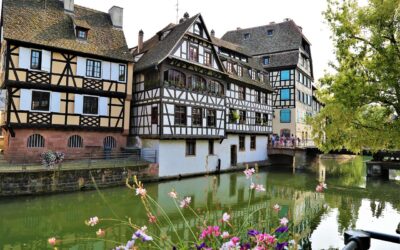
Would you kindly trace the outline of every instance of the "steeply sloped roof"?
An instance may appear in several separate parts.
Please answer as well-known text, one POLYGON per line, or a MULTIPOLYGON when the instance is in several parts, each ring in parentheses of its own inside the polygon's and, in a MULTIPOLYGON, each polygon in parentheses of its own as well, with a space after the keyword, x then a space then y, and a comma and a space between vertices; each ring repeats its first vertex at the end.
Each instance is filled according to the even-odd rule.
MULTIPOLYGON (((161 31, 165 31, 170 30, 169 34, 165 38, 160 41, 158 34, 154 36, 145 42, 144 42, 142 51, 139 51, 139 54, 143 52, 145 53, 135 65, 135 71, 140 71, 159 64, 166 58, 168 57, 174 48, 184 35, 189 28, 200 15, 198 14, 181 23, 176 25, 169 25, 161 31)), ((134 56, 136 52, 134 49, 134 56)))
POLYGON ((133 61, 132 55, 129 52, 123 31, 113 27, 109 14, 80 6, 75 5, 74 10, 74 15, 66 14, 64 10, 63 2, 58 0, 3 0, 3 16, 4 38, 28 43, 69 50, 114 59, 126 61, 133 61), (74 24, 89 29, 87 41, 78 40, 75 35, 74 24))
POLYGON ((245 47, 238 44, 232 43, 231 42, 220 39, 213 36, 211 36, 212 42, 219 47, 222 47, 241 54, 247 56, 251 56, 251 53, 245 47))
POLYGON ((229 31, 221 38, 224 40, 241 45, 249 50, 252 55, 258 55, 294 50, 299 50, 302 45, 302 39, 305 39, 309 43, 302 33, 301 29, 296 25, 294 21, 290 20, 285 22, 250 28, 229 31), (273 30, 273 35, 267 35, 268 30, 273 30), (245 39, 244 34, 249 34, 249 38, 245 39))
MULTIPOLYGON (((299 60, 299 51, 289 51, 287 52, 278 53, 267 55, 270 57, 269 64, 265 65, 264 66, 265 69, 286 67, 295 66, 298 64, 299 60)), ((258 59, 261 61, 262 59, 263 58, 258 59)))

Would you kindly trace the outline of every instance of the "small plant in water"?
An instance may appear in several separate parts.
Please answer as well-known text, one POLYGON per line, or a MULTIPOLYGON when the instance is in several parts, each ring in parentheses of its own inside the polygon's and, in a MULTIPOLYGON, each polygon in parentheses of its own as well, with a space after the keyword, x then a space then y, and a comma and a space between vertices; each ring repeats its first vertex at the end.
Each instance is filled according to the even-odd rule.
MULTIPOLYGON (((133 179, 134 185, 130 185, 128 179, 126 184, 140 199, 148 218, 148 222, 153 230, 148 229, 146 225, 142 226, 135 225, 129 217, 127 220, 107 219, 100 219, 96 216, 90 218, 84 223, 90 227, 96 227, 104 221, 116 222, 128 226, 132 231, 132 236, 124 242, 118 244, 114 241, 107 240, 103 237, 107 234, 107 228, 99 228, 93 232, 97 237, 114 244, 115 250, 134 250, 143 248, 148 249, 152 248, 159 249, 185 249, 210 250, 214 249, 227 250, 269 250, 298 249, 297 241, 298 236, 290 233, 289 230, 290 223, 288 218, 284 217, 279 217, 277 212, 281 209, 280 205, 276 204, 271 207, 275 212, 269 220, 274 221, 276 226, 268 229, 267 226, 255 221, 252 216, 261 210, 261 208, 255 211, 249 210, 252 199, 252 196, 259 192, 267 191, 263 185, 253 183, 253 175, 257 175, 258 167, 254 168, 246 168, 244 173, 249 181, 248 215, 240 220, 236 220, 231 212, 221 211, 220 219, 216 221, 209 218, 209 213, 201 213, 201 209, 195 210, 191 205, 192 201, 192 197, 186 196, 180 196, 174 189, 164 195, 169 196, 175 207, 177 212, 185 223, 190 236, 185 238, 184 235, 179 234, 175 225, 170 218, 161 205, 150 196, 144 186, 135 176, 133 179), (187 218, 189 213, 201 222, 196 227, 190 226, 187 218), (167 235, 161 228, 168 228, 172 229, 172 235, 167 235)), ((48 244, 55 248, 61 241, 53 237, 48 239, 48 244)), ((317 187, 319 193, 319 187, 326 188, 325 184, 319 184, 317 187)))

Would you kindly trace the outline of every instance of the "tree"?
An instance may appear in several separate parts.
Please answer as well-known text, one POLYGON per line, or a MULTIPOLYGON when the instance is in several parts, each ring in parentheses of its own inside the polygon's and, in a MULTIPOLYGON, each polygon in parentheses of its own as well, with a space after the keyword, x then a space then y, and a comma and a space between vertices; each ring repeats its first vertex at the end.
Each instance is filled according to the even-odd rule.
POLYGON ((324 151, 345 148, 357 153, 366 148, 374 151, 385 149, 400 149, 400 95, 400 0, 371 0, 364 6, 360 6, 356 0, 328 0, 328 7, 324 14, 326 20, 331 29, 335 50, 336 62, 330 64, 336 73, 327 74, 320 80, 321 86, 317 96, 325 105, 321 112, 309 121, 313 128, 313 134, 317 145, 324 151))

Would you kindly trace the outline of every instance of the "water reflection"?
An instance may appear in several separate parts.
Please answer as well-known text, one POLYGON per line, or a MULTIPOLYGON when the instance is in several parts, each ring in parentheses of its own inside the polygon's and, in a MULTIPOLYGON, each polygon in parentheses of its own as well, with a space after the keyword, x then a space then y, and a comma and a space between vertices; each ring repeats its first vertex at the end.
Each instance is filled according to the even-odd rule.
MULTIPOLYGON (((263 171, 256 177, 255 182, 266 187, 266 193, 250 193, 249 182, 242 173, 236 173, 166 182, 146 185, 149 194, 159 202, 172 220, 182 237, 189 238, 189 233, 174 204, 166 194, 174 188, 182 196, 191 196, 193 205, 196 211, 207 216, 216 225, 225 211, 230 211, 234 225, 239 223, 244 217, 253 212, 252 220, 254 227, 270 231, 276 224, 279 217, 287 216, 293 224, 291 228, 292 232, 299 235, 304 249, 339 248, 343 246, 343 231, 352 228, 360 228, 393 233, 400 218, 400 202, 398 192, 400 186, 399 182, 367 182, 364 175, 365 170, 362 156, 351 159, 320 159, 311 165, 312 172, 298 173, 294 175, 289 171, 270 172, 263 171), (318 181, 328 182, 328 190, 322 194, 314 192, 318 181), (277 202, 282 208, 278 215, 272 208, 277 202), (247 202, 251 194, 253 198, 249 208, 247 202), (370 221, 375 221, 378 225, 371 225, 370 221)), ((142 208, 139 198, 126 188, 116 188, 102 191, 100 196, 97 192, 90 192, 28 198, 8 199, 0 199, 0 249, 48 249, 47 237, 55 236, 64 240, 59 249, 110 249, 115 245, 95 239, 95 230, 84 225, 83 221, 89 217, 96 215, 100 217, 125 219, 130 216, 137 225, 148 224, 146 215, 142 208), (85 241, 81 238, 93 238, 85 241)), ((133 233, 124 226, 107 223, 101 227, 108 227, 106 239, 124 243, 133 233)), ((186 216, 191 227, 196 228, 203 222, 186 211, 186 216)), ((385 242, 374 243, 373 249, 391 249, 385 242)), ((158 234, 173 235, 171 227, 164 226, 158 234)), ((154 211, 158 216, 160 211, 154 211)))

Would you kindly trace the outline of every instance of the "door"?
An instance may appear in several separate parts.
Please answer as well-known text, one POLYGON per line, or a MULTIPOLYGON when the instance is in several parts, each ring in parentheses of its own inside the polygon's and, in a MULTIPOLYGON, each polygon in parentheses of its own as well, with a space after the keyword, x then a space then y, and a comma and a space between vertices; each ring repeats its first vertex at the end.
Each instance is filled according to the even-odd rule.
POLYGON ((237 145, 231 145, 231 166, 236 166, 237 164, 237 145))

